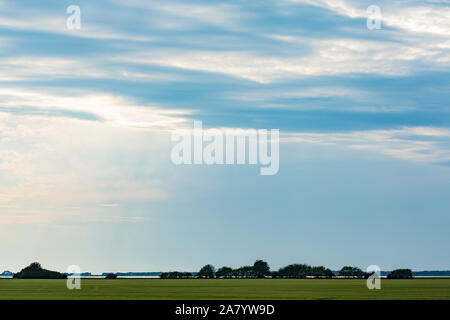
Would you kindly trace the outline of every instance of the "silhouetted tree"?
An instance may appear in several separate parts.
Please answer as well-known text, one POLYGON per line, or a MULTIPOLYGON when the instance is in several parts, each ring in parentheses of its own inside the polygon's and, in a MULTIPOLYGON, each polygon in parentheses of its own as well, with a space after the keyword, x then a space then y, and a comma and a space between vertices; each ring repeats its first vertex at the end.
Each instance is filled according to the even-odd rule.
POLYGON ((233 269, 229 267, 224 266, 224 267, 219 268, 216 273, 216 276, 219 277, 229 278, 232 277, 233 273, 233 269))
POLYGON ((208 264, 201 268, 197 275, 202 278, 214 278, 215 274, 215 270, 214 266, 208 264))
POLYGON ((324 277, 328 278, 332 278, 336 275, 335 274, 331 269, 327 268, 326 268, 324 277))
POLYGON ((180 279, 191 278, 192 276, 192 274, 188 272, 182 272, 174 271, 172 272, 166 272, 161 274, 160 277, 162 279, 180 279))
POLYGON ((265 276, 270 274, 270 268, 267 262, 266 262, 262 260, 256 260, 253 266, 253 272, 256 277, 261 278, 265 277, 265 276))
POLYGON ((106 279, 116 279, 117 277, 117 275, 113 273, 110 273, 106 275, 105 278, 106 279))
POLYGON ((409 269, 396 269, 389 273, 387 276, 388 279, 409 279, 413 278, 413 275, 411 270, 409 269))
POLYGON ((279 272, 277 271, 273 271, 269 274, 274 278, 276 278, 280 277, 279 274, 279 272))
POLYGON ((292 264, 285 267, 279 269, 278 274, 279 277, 290 278, 304 278, 309 275, 311 274, 311 268, 309 265, 303 264, 292 264))
POLYGON ((319 278, 330 278, 334 276, 334 273, 329 269, 322 266, 316 266, 311 268, 311 274, 309 275, 319 278))
POLYGON ((360 278, 364 278, 368 275, 359 268, 358 267, 344 266, 339 272, 339 276, 350 277, 360 278))
POLYGON ((20 272, 14 274, 13 278, 26 279, 66 279, 68 275, 54 271, 47 270, 42 268, 40 264, 37 262, 33 262, 35 263, 31 263, 28 267, 23 268, 20 272))
POLYGON ((255 277, 253 266, 244 266, 237 269, 233 270, 233 274, 235 277, 246 278, 251 278, 255 277))

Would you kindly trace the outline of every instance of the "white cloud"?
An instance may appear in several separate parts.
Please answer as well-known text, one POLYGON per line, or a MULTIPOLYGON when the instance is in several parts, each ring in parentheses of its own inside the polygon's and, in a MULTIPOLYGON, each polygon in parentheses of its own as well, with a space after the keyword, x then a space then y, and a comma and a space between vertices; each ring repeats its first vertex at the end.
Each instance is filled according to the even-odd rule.
POLYGON ((0 100, 2 108, 8 108, 9 112, 13 112, 21 107, 28 107, 41 112, 42 115, 49 111, 60 111, 59 115, 63 116, 65 111, 69 118, 73 112, 80 112, 96 116, 104 123, 114 126, 131 128, 168 130, 181 125, 186 121, 183 116, 189 114, 189 111, 185 111, 169 110, 149 105, 139 105, 127 98, 110 94, 86 91, 66 90, 64 95, 50 91, 12 88, 4 87, 0 89, 0 100))
POLYGON ((14 81, 38 79, 42 79, 43 76, 55 78, 75 78, 79 77, 84 78, 104 78, 110 75, 106 72, 97 68, 91 68, 91 65, 84 60, 71 58, 49 57, 29 57, 14 57, 1 59, 0 70, 0 81, 14 81))
POLYGON ((120 203, 158 201, 168 197, 164 184, 154 177, 155 168, 164 167, 159 155, 170 140, 165 138, 165 134, 150 131, 130 130, 126 127, 109 126, 101 123, 49 117, 22 116, 0 113, 0 174, 2 178, 0 185, 0 223, 24 223, 28 221, 45 223, 78 215, 83 220, 91 218, 91 211, 97 208, 99 216, 107 219, 109 210, 120 203))
MULTIPOLYGON (((445 59, 449 51, 445 48, 436 48, 430 44, 424 47, 411 46, 398 43, 349 39, 337 39, 315 40, 309 39, 302 43, 312 48, 312 53, 308 55, 299 57, 286 57, 260 56, 251 52, 233 51, 185 51, 155 52, 119 58, 119 60, 131 63, 145 63, 198 71, 224 74, 261 83, 268 83, 282 79, 303 76, 335 75, 356 73, 369 74, 377 74, 391 76, 407 75, 415 71, 426 69, 437 70, 443 67, 448 67, 450 62, 445 59), (415 64, 418 60, 422 64, 415 64)), ((270 36, 285 42, 296 42, 304 40, 293 37, 279 36, 270 36)))
MULTIPOLYGON (((148 105, 139 105, 127 98, 110 94, 65 90, 64 95, 46 90, 1 87, 0 92, 0 172, 2 178, 0 185, 0 223, 23 223, 36 222, 45 223, 78 215, 83 219, 90 217, 89 208, 96 207, 103 212, 98 213, 98 219, 108 220, 107 210, 121 203, 140 201, 158 201, 168 196, 163 184, 157 179, 153 178, 156 168, 164 167, 165 163, 160 163, 161 154, 168 146, 170 140, 167 136, 167 132, 186 123, 184 118, 185 112, 171 111, 148 105), (101 121, 85 120, 68 115, 64 117, 64 112, 85 112, 97 116, 101 121), (32 115, 17 111, 25 106, 35 111, 32 115), (55 110, 62 112, 59 116, 48 116, 55 110)), ((116 216, 117 221, 138 221, 134 218, 116 216)))
POLYGON ((421 2, 413 1, 383 1, 375 3, 356 1, 334 0, 289 0, 295 3, 303 3, 326 8, 338 14, 352 18, 367 18, 369 15, 366 10, 369 5, 377 5, 380 7, 382 16, 382 24, 401 29, 408 32, 415 33, 427 33, 447 37, 450 33, 450 7, 441 5, 449 2, 432 2, 425 6, 421 5, 421 2))
POLYGON ((450 129, 433 127, 405 127, 398 129, 357 131, 340 133, 287 133, 280 139, 285 142, 294 142, 335 145, 339 145, 350 148, 357 149, 362 149, 386 154, 392 157, 415 162, 432 164, 450 161, 450 129))
POLYGON ((232 94, 231 97, 237 99, 244 101, 263 101, 268 99, 287 98, 321 98, 342 97, 366 95, 371 95, 371 93, 367 91, 359 90, 351 88, 345 87, 321 86, 323 87, 304 87, 294 90, 271 90, 239 93, 240 94, 232 94))
POLYGON ((179 81, 181 77, 167 73, 155 72, 136 72, 131 70, 126 66, 121 66, 112 68, 103 66, 102 62, 112 59, 102 56, 98 56, 90 58, 80 57, 69 57, 29 56, 14 56, 0 59, 0 82, 40 80, 44 77, 48 80, 67 79, 114 79, 118 80, 139 82, 170 81, 179 81))
MULTIPOLYGON (((31 88, 22 83, 15 86, 4 82, 48 81, 62 79, 116 79, 128 81, 174 80, 170 75, 150 73, 141 70, 139 63, 222 74, 265 84, 294 77, 341 75, 360 73, 392 76, 405 75, 424 70, 441 70, 450 66, 449 8, 421 7, 390 8, 382 5, 383 25, 397 27, 401 32, 379 31, 389 35, 389 42, 346 38, 316 39, 284 33, 267 35, 255 34, 226 34, 227 43, 238 49, 248 37, 258 37, 257 49, 247 46, 248 51, 221 51, 220 37, 213 46, 203 34, 190 33, 188 41, 179 43, 149 34, 140 36, 114 30, 106 25, 94 25, 82 22, 82 30, 67 30, 64 10, 58 15, 40 11, 15 11, 17 15, 0 12, 0 28, 109 40, 163 41, 164 46, 146 47, 141 43, 125 44, 109 42, 104 54, 96 56, 48 56, 42 46, 42 56, 16 54, 24 51, 17 47, 10 57, 0 57, 0 145, 0 223, 46 223, 63 217, 92 221, 140 221, 143 217, 107 214, 126 208, 127 202, 156 201, 169 197, 164 181, 160 181, 155 173, 164 169, 169 138, 165 140, 164 134, 174 128, 186 125, 189 111, 172 111, 158 105, 148 105, 127 97, 90 90, 31 88), (277 40, 283 54, 271 50, 274 42, 264 43, 264 37, 277 40)), ((430 127, 408 127, 398 129, 363 131, 344 133, 291 133, 284 136, 285 141, 341 145, 345 147, 375 151, 397 158, 423 163, 450 162, 449 129, 430 127)), ((158 16, 147 23, 166 28, 203 28, 213 26, 235 31, 247 22, 239 20, 251 16, 231 4, 188 5, 163 1, 132 1, 123 5, 156 12, 158 16)), ((313 87, 303 90, 259 93, 238 98, 256 101, 268 98, 353 97, 370 98, 370 93, 337 85, 333 87, 313 87)), ((310 1, 303 2, 327 8, 341 15, 353 18, 367 18, 365 8, 348 1, 310 1)), ((19 44, 21 37, 14 33, 15 38, 0 39, 0 46, 19 44)), ((354 107, 357 111, 379 112, 380 108, 354 107)), ((381 111, 398 111, 405 107, 394 106, 381 111)), ((361 32, 367 32, 363 23, 361 32)))
POLYGON ((158 15, 153 17, 152 23, 163 29, 183 29, 195 27, 199 27, 199 23, 217 26, 229 29, 236 29, 242 19, 248 15, 239 10, 237 6, 230 4, 196 4, 192 3, 188 4, 179 1, 175 2, 166 0, 162 1, 129 0, 125 2, 115 1, 121 5, 142 8, 158 12, 158 15), (160 15, 164 15, 161 19, 160 15))
POLYGON ((391 26, 405 30, 409 32, 426 33, 447 37, 450 35, 450 7, 415 7, 411 8, 400 9, 397 11, 392 13, 388 11, 383 15, 385 23, 391 26))
POLYGON ((153 37, 124 33, 98 25, 83 23, 82 24, 80 29, 68 29, 66 23, 67 15, 63 12, 57 16, 49 16, 45 13, 38 14, 35 12, 29 14, 25 14, 27 10, 22 8, 18 9, 17 8, 13 11, 7 12, 0 12, 0 28, 29 31, 32 32, 42 32, 67 36, 72 37, 109 40, 120 40, 144 42, 149 42, 153 41, 153 37), (14 13, 14 18, 9 17, 14 13), (20 10, 21 15, 16 14, 20 10))
MULTIPOLYGON (((394 8, 383 13, 383 19, 392 24, 401 24, 405 30, 413 30, 414 35, 402 33, 395 35, 398 41, 374 41, 350 38, 318 39, 294 36, 287 34, 272 34, 264 36, 292 46, 298 46, 298 51, 293 47, 290 56, 257 53, 251 50, 245 51, 226 51, 206 49, 195 50, 183 48, 142 50, 135 48, 125 54, 101 55, 89 58, 81 57, 59 57, 17 56, 0 59, 0 81, 16 81, 35 80, 45 76, 53 79, 88 78, 97 79, 110 78, 133 81, 175 80, 172 76, 163 73, 155 74, 133 70, 129 66, 138 63, 163 66, 223 74, 261 83, 269 83, 280 80, 295 77, 350 74, 355 73, 391 76, 408 75, 417 71, 430 70, 439 70, 450 66, 450 48, 448 37, 416 37, 416 29, 430 30, 438 35, 450 35, 450 8, 437 8, 433 6, 429 8, 416 7, 394 8), (108 67, 104 61, 125 62, 124 67, 108 67), (307 54, 293 55, 297 52, 304 52, 305 47, 309 49, 307 54)), ((178 3, 137 1, 131 1, 124 6, 142 8, 159 12, 176 18, 163 21, 169 24, 178 22, 182 19, 189 19, 222 25, 236 26, 244 13, 235 6, 226 4, 190 5, 178 3)), ((38 30, 109 39, 133 39, 132 35, 103 31, 101 27, 87 25, 80 30, 65 30, 65 15, 60 17, 34 18, 32 14, 13 18, 0 16, 0 26, 30 30, 38 30)), ((367 17, 366 8, 360 8, 347 1, 298 0, 302 2, 327 8, 340 14, 351 17, 367 17)), ((238 36, 235 41, 243 41, 238 36)))

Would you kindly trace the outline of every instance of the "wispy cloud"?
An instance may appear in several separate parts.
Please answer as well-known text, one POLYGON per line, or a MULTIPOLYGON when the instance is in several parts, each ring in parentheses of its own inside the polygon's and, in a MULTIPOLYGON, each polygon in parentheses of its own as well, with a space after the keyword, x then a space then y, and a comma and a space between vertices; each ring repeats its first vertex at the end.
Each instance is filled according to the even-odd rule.
POLYGON ((0 172, 2 176, 0 187, 1 223, 44 222, 65 219, 74 214, 91 216, 91 209, 108 210, 119 206, 119 203, 160 201, 168 196, 165 187, 154 174, 152 167, 161 165, 156 159, 149 160, 147 169, 134 166, 135 160, 147 157, 147 153, 158 153, 165 139, 156 133, 131 130, 126 127, 108 126, 100 123, 66 119, 30 116, 17 116, 0 112, 0 172), (118 159, 125 156, 124 160, 118 159))
POLYGON ((0 28, 11 30, 26 31, 36 33, 44 33, 60 35, 70 37, 91 39, 108 40, 145 41, 152 41, 152 37, 123 32, 110 27, 98 24, 84 23, 81 29, 73 30, 67 28, 67 18, 70 16, 65 12, 65 8, 61 7, 60 11, 50 8, 44 9, 30 8, 17 3, 13 5, 9 4, 4 4, 0 15, 0 28))
POLYGON ((28 115, 32 114, 44 116, 53 111, 61 111, 56 115, 83 119, 81 115, 91 115, 93 119, 115 126, 146 129, 161 129, 168 130, 185 122, 187 120, 182 116, 190 113, 186 111, 168 110, 149 105, 139 105, 125 97, 97 92, 69 90, 63 95, 50 91, 13 88, 6 88, 4 87, 0 89, 0 111, 6 112, 20 116, 23 113, 27 114, 26 111, 19 112, 22 107, 28 107, 28 115))
POLYGON ((285 42, 296 42, 303 43, 311 47, 312 53, 298 57, 279 57, 259 55, 251 52, 231 51, 189 51, 153 52, 148 54, 123 57, 124 61, 131 63, 143 63, 154 64, 176 68, 224 74, 261 83, 269 83, 279 80, 305 76, 335 75, 346 74, 376 74, 390 76, 408 75, 416 71, 427 70, 438 70, 443 67, 449 67, 448 50, 444 43, 439 47, 428 46, 418 47, 386 42, 349 39, 306 40, 288 36, 272 36, 272 38, 285 42), (422 62, 419 66, 414 63, 418 61, 422 62))
POLYGON ((342 133, 296 133, 286 134, 281 140, 287 142, 292 142, 336 145, 356 149, 379 152, 388 155, 392 157, 419 163, 438 164, 442 162, 450 161, 450 129, 446 128, 426 127, 404 127, 404 128, 385 130, 376 130, 358 131, 342 133))
POLYGON ((189 3, 189 4, 178 1, 156 1, 130 0, 125 3, 119 2, 122 5, 158 12, 159 14, 153 22, 158 27, 164 29, 182 29, 199 28, 205 25, 216 26, 228 29, 237 30, 241 20, 249 15, 236 5, 232 4, 198 3, 199 4, 189 3), (161 18, 161 14, 166 15, 161 18))
MULTIPOLYGON (((450 8, 447 1, 426 1, 426 7, 423 1, 378 1, 376 5, 380 7, 382 11, 382 20, 383 24, 410 32, 415 33, 429 33, 441 36, 448 36, 450 33, 450 8)), ((369 15, 366 10, 368 6, 375 3, 368 1, 330 0, 290 0, 291 2, 308 4, 326 8, 338 14, 352 18, 367 18, 369 15)))
POLYGON ((166 82, 181 81, 180 77, 166 73, 138 71, 125 65, 121 65, 114 67, 107 66, 108 60, 112 61, 115 59, 100 54, 99 56, 90 58, 83 57, 33 56, 17 56, 0 59, 0 82, 23 81, 35 81, 45 78, 48 82, 49 80, 74 79, 112 79, 124 81, 143 82, 150 82, 161 81, 166 82))
POLYGON ((352 1, 269 1, 262 3, 240 1, 231 3, 130 0, 126 2, 116 1, 81 2, 82 29, 67 30, 65 7, 0 1, 1 54, 0 59, 0 189, 1 223, 45 223, 62 219, 95 219, 101 221, 139 221, 146 217, 127 211, 127 204, 163 201, 171 197, 170 186, 163 175, 169 170, 167 133, 173 129, 192 125, 188 119, 195 117, 217 127, 271 127, 283 129, 285 141, 323 145, 329 144, 383 154, 394 158, 428 164, 444 164, 449 162, 448 103, 448 72, 450 64, 449 8, 438 3, 381 1, 383 30, 368 31, 365 24, 367 3, 352 1))

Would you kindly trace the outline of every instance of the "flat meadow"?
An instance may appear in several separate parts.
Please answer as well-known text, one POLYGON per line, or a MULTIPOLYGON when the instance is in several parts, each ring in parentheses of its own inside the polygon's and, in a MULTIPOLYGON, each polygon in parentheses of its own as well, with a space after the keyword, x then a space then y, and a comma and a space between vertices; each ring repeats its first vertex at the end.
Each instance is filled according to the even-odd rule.
POLYGON ((174 279, 117 279, 113 280, 97 279, 81 279, 81 290, 68 290, 66 286, 66 280, 0 279, 0 300, 142 300, 234 300, 326 300, 409 300, 414 299, 441 300, 450 300, 450 279, 410 279, 404 280, 382 279, 380 290, 368 290, 366 286, 366 280, 356 279, 174 279))

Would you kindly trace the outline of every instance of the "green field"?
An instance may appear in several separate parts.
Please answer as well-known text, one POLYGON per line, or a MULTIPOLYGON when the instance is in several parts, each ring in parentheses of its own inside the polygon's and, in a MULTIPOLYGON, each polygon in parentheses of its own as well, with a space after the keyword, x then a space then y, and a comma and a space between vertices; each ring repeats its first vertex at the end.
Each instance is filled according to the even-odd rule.
POLYGON ((6 300, 19 299, 193 299, 335 299, 450 299, 450 279, 427 279, 397 280, 383 279, 381 283, 381 290, 367 290, 365 280, 330 279, 248 279, 180 280, 140 279, 118 279, 114 280, 94 279, 82 279, 82 290, 67 290, 66 285, 66 280, 39 280, 1 279, 0 284, 0 299, 6 300))

